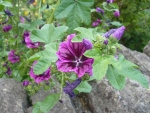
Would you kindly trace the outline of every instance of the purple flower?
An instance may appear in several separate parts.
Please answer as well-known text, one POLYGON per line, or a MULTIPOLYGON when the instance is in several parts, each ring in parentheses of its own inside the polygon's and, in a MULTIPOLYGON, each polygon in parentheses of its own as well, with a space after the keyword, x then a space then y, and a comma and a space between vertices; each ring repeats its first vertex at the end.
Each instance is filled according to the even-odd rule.
POLYGON ((20 22, 23 23, 25 22, 25 18, 21 16, 20 17, 20 22))
POLYGON ((96 8, 96 12, 98 12, 102 14, 103 15, 104 14, 104 10, 98 7, 96 8))
POLYGON ((20 59, 18 55, 16 53, 15 55, 15 50, 11 50, 8 55, 8 59, 11 63, 15 63, 20 61, 20 59))
POLYGON ((125 26, 121 26, 120 28, 116 29, 116 30, 112 35, 112 37, 117 38, 115 39, 120 40, 122 36, 123 35, 125 30, 125 26))
POLYGON ((26 87, 27 86, 31 83, 27 80, 24 80, 22 84, 22 85, 26 87))
POLYGON ((87 57, 83 55, 85 51, 91 48, 91 42, 85 39, 84 38, 83 42, 71 42, 71 39, 76 35, 74 34, 70 34, 72 35, 68 35, 67 38, 68 40, 61 43, 60 44, 58 52, 56 53, 58 57, 58 59, 56 63, 58 70, 64 72, 74 72, 79 76, 77 77, 82 77, 85 73, 89 73, 87 74, 92 75, 92 65, 94 61, 94 59, 90 58, 87 57))
POLYGON ((98 26, 100 24, 97 22, 93 22, 92 25, 94 27, 98 26))
POLYGON ((118 10, 114 12, 114 16, 118 18, 120 15, 120 14, 119 10, 118 10))
POLYGON ((108 44, 108 40, 104 40, 103 44, 107 45, 108 44))
POLYGON ((63 89, 63 91, 71 97, 71 98, 75 96, 74 92, 72 91, 81 83, 82 79, 80 78, 78 78, 78 79, 71 83, 69 84, 68 82, 67 84, 63 89))
POLYGON ((24 41, 27 47, 30 48, 36 48, 40 46, 40 42, 32 42, 30 38, 30 33, 27 31, 25 31, 23 35, 24 39, 24 41))
POLYGON ((82 41, 84 46, 87 50, 92 49, 92 44, 89 40, 85 39, 82 40, 84 41, 82 41))
POLYGON ((3 31, 6 32, 10 31, 12 28, 12 26, 10 25, 4 25, 3 27, 3 31))
POLYGON ((111 34, 115 32, 116 30, 117 29, 112 29, 110 30, 104 34, 103 35, 104 37, 109 38, 111 34))
POLYGON ((107 3, 113 3, 115 1, 113 0, 106 0, 107 3))
POLYGON ((111 36, 117 39, 118 40, 120 40, 124 32, 125 28, 125 26, 121 26, 120 28, 116 29, 112 29, 107 32, 104 34, 103 35, 104 37, 109 38, 111 36))
POLYGON ((51 69, 49 68, 44 72, 43 73, 39 75, 35 75, 33 69, 34 65, 38 62, 36 60, 33 64, 33 65, 30 69, 30 73, 29 73, 31 78, 33 78, 35 82, 39 84, 41 82, 46 81, 50 79, 50 75, 51 69))
POLYGON ((6 74, 9 75, 13 74, 12 73, 11 69, 12 68, 8 67, 7 68, 6 74))
POLYGON ((14 16, 14 14, 13 14, 7 9, 8 10, 4 10, 5 14, 9 16, 14 16))

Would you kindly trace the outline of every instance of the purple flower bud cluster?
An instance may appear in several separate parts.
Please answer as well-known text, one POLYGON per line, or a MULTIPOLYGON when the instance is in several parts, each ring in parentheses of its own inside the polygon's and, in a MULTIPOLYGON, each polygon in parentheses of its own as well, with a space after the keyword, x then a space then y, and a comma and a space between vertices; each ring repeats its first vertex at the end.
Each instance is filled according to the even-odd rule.
POLYGON ((32 42, 30 38, 30 33, 27 31, 25 31, 23 35, 24 41, 23 41, 26 45, 28 48, 36 48, 40 46, 40 42, 32 42))
POLYGON ((103 15, 104 14, 104 10, 98 7, 96 8, 96 12, 98 12, 102 14, 103 15))
POLYGON ((96 21, 92 23, 93 28, 94 27, 98 26, 101 22, 100 19, 97 19, 96 21))
POLYGON ((5 32, 9 32, 12 28, 12 26, 10 25, 4 25, 3 28, 4 33, 5 32))
POLYGON ((118 10, 114 12, 114 16, 118 18, 119 16, 120 18, 120 11, 118 10))
POLYGON ((31 83, 27 80, 24 80, 22 84, 25 88, 27 86, 31 83))
POLYGON ((111 35, 113 38, 117 38, 115 39, 120 40, 122 36, 123 35, 125 30, 125 26, 121 26, 121 27, 116 29, 112 29, 107 32, 104 34, 103 35, 104 37, 109 38, 111 35))
POLYGON ((106 0, 107 3, 113 3, 115 1, 113 0, 106 0))
POLYGON ((10 76, 12 73, 11 69, 7 64, 6 62, 3 66, 7 68, 7 71, 5 73, 10 76))
POLYGON ((11 63, 15 63, 20 61, 20 57, 16 54, 15 55, 15 50, 11 50, 8 55, 8 59, 11 63))
POLYGON ((13 16, 15 15, 11 13, 10 10, 6 9, 8 10, 4 10, 5 14, 9 16, 13 16))

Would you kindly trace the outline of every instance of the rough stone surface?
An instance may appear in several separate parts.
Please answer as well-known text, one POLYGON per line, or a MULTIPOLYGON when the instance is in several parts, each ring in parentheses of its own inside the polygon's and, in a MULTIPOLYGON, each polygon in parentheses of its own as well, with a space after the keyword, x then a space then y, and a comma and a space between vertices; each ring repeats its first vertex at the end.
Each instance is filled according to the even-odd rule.
POLYGON ((126 59, 134 63, 139 66, 142 73, 149 76, 150 78, 150 57, 149 57, 143 53, 137 52, 138 51, 133 51, 123 46, 121 46, 122 49, 117 52, 120 53, 124 55, 126 59))
POLYGON ((133 81, 129 80, 128 79, 126 85, 124 89, 119 91, 119 90, 114 89, 109 83, 107 79, 104 78, 100 83, 98 83, 92 82, 91 84, 93 88, 92 92, 88 94, 92 104, 93 108, 95 112, 92 113, 150 113, 150 90, 145 89, 137 83, 133 81))
POLYGON ((143 52, 150 57, 150 40, 149 43, 144 47, 143 52))
MULTIPOLYGON (((63 93, 62 98, 63 103, 58 102, 48 113, 75 113, 75 111, 71 103, 69 96, 63 93)), ((39 92, 32 96, 31 95, 32 104, 34 104, 39 101, 41 101, 47 96, 50 94, 55 93, 59 93, 60 91, 59 87, 60 87, 58 83, 57 82, 57 86, 56 84, 55 87, 48 91, 45 91, 41 89, 39 92)), ((28 110, 28 113, 31 113, 32 109, 32 108, 31 106, 28 110)))
POLYGON ((0 80, 0 113, 26 113, 26 110, 28 106, 27 100, 27 96, 23 87, 21 83, 14 80, 15 79, 10 79, 2 78, 0 80))

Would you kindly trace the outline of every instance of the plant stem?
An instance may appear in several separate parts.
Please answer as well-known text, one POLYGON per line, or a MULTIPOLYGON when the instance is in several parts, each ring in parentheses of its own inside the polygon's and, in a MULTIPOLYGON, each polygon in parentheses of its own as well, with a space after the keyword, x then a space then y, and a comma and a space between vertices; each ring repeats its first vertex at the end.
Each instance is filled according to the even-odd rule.
POLYGON ((38 19, 40 19, 41 15, 40 11, 42 2, 40 1, 42 0, 39 0, 39 6, 38 10, 39 8, 38 15, 38 19))
POLYGON ((61 77, 61 81, 60 94, 60 98, 58 99, 61 99, 63 88, 63 84, 64 76, 62 72, 61 77))

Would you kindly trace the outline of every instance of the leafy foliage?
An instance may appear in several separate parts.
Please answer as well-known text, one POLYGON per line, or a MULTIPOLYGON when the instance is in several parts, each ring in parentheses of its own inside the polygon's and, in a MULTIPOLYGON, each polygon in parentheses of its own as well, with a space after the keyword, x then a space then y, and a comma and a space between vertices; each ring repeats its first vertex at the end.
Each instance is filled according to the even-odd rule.
POLYGON ((58 102, 60 94, 51 94, 47 96, 43 101, 39 102, 37 102, 34 106, 32 113, 40 113, 38 112, 43 113, 43 112, 46 113, 47 112, 58 102))
POLYGON ((94 4, 94 0, 73 0, 65 1, 67 0, 62 0, 62 1, 58 7, 55 12, 55 18, 57 19, 61 19, 66 18, 66 23, 69 28, 68 31, 70 33, 74 32, 73 30, 78 27, 83 23, 87 25, 89 25, 91 22, 90 7, 94 4))

